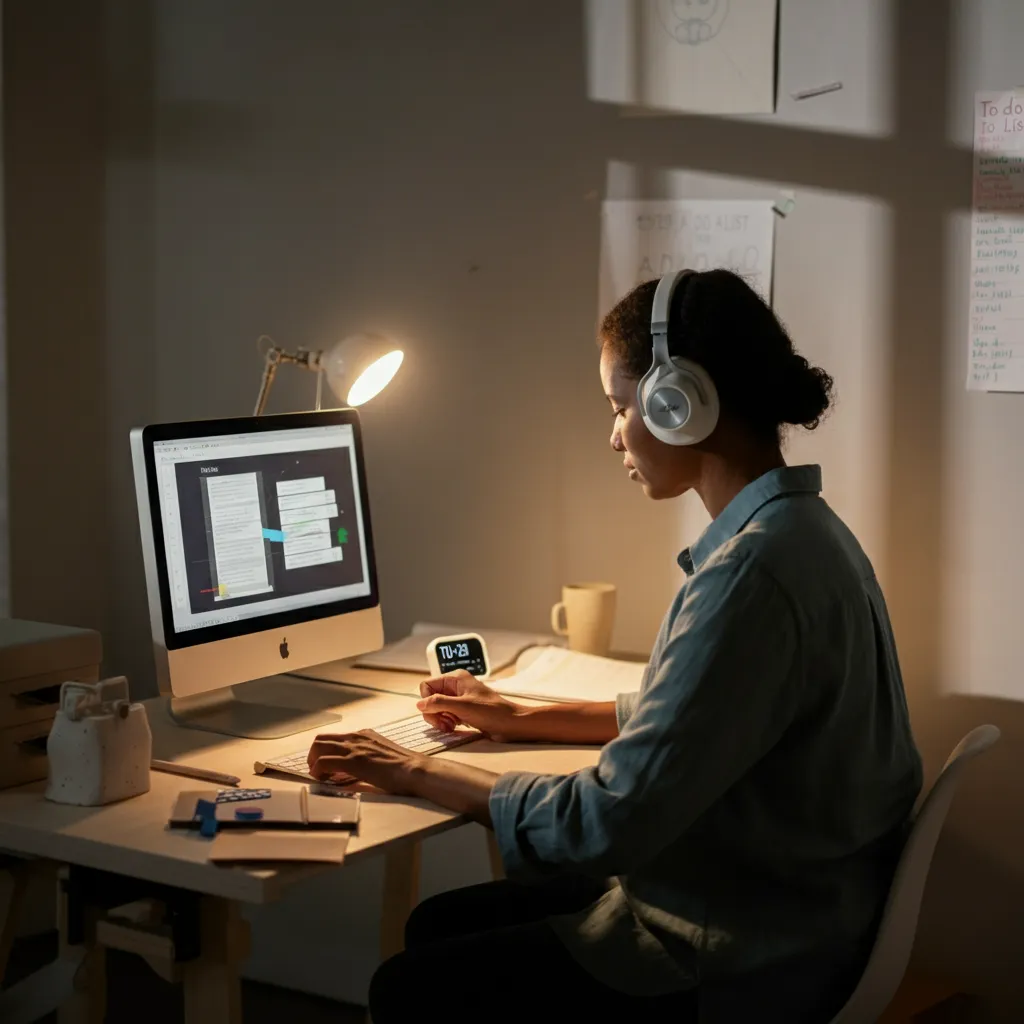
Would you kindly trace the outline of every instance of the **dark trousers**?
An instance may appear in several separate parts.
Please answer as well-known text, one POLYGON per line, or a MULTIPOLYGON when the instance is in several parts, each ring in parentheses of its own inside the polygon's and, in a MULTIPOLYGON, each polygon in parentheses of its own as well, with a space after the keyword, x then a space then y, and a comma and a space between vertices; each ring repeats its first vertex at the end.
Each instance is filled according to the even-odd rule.
POLYGON ((590 879, 564 878, 532 887, 501 880, 451 891, 428 899, 415 908, 406 926, 406 949, 381 965, 372 978, 369 1000, 373 1024, 408 1024, 438 1020, 448 1024, 515 1021, 519 1024, 580 1021, 657 1022, 688 1024, 697 1020, 695 991, 645 997, 627 995, 602 984, 571 957, 544 917, 582 910, 599 898, 604 888, 590 879))

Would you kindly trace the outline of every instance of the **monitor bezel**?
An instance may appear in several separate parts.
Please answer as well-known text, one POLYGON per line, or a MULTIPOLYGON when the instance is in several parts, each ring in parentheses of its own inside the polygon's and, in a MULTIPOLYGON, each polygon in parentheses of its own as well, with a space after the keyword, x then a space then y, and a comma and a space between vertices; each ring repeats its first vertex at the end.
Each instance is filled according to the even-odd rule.
POLYGON ((303 412, 149 425, 143 428, 142 434, 148 501, 165 649, 177 650, 350 613, 379 606, 378 584, 360 418, 356 409, 339 409, 316 412, 303 412), (179 632, 174 624, 154 453, 154 443, 212 436, 329 426, 350 425, 353 429, 353 441, 370 591, 367 595, 260 616, 255 616, 228 623, 179 632))

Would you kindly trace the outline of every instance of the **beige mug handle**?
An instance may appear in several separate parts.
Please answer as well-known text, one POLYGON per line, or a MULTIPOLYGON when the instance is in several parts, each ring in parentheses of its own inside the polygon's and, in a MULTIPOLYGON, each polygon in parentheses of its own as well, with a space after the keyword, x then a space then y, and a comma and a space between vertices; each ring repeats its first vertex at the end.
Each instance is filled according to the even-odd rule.
POLYGON ((552 606, 551 613, 551 626, 554 633, 560 636, 568 636, 568 628, 567 623, 564 627, 561 623, 562 616, 566 609, 564 602, 558 602, 552 606))

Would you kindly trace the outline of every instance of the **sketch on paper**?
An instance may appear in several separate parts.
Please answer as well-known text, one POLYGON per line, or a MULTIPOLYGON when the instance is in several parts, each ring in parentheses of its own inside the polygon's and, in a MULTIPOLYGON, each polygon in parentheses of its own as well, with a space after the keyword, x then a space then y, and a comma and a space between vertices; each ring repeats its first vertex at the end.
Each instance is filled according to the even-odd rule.
POLYGON ((777 0, 587 0, 586 17, 589 97, 631 107, 719 114, 761 113, 774 111, 777 0))
POLYGON ((725 21, 728 10, 728 0, 658 0, 658 15, 664 30, 678 43, 686 45, 698 45, 717 36, 725 21))
POLYGON ((744 277, 768 302, 771 298, 774 216, 770 201, 669 200, 613 201, 603 203, 599 297, 599 317, 609 310, 619 299, 639 283, 681 269, 729 268, 744 277))

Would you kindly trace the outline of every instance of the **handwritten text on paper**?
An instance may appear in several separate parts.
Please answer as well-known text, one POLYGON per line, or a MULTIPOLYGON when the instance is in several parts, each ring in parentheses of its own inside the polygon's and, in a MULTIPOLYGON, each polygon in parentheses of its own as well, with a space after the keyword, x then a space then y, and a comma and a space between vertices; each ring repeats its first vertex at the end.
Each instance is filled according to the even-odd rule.
POLYGON ((603 314, 637 284, 679 269, 729 268, 742 276, 766 299, 770 299, 774 218, 771 202, 742 200, 612 200, 603 204, 600 292, 600 309, 603 314))
POLYGON ((975 115, 972 238, 969 325, 969 360, 967 386, 971 390, 1024 391, 1024 283, 1021 254, 1024 249, 1024 89, 1005 92, 984 92, 976 94, 975 115))

